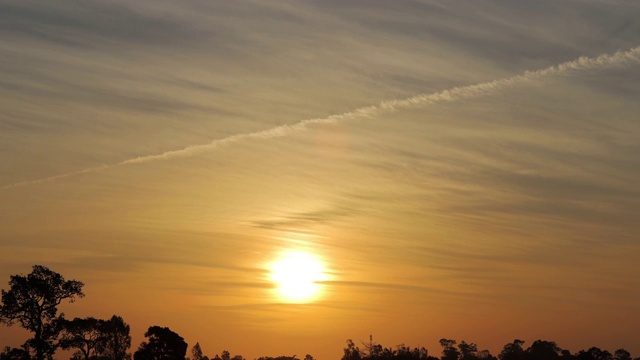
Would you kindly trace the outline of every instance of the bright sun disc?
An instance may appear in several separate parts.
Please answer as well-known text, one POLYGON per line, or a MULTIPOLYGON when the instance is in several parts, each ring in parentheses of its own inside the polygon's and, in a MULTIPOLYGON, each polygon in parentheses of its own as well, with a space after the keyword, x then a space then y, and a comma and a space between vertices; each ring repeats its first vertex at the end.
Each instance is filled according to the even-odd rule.
POLYGON ((286 302, 293 303, 303 303, 311 301, 320 294, 322 286, 319 282, 327 280, 327 276, 322 262, 312 254, 300 251, 290 251, 283 254, 274 262, 270 266, 271 273, 270 278, 276 285, 276 290, 280 299, 286 302))

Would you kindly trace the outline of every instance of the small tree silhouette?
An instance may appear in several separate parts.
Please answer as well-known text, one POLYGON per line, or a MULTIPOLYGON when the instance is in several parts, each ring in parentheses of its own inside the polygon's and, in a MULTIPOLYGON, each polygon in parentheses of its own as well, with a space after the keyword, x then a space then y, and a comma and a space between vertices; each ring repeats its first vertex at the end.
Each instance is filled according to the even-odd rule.
POLYGON ((148 338, 148 342, 143 342, 134 354, 134 360, 185 360, 186 351, 188 346, 184 339, 176 333, 172 331, 167 327, 151 326, 144 335, 148 338))

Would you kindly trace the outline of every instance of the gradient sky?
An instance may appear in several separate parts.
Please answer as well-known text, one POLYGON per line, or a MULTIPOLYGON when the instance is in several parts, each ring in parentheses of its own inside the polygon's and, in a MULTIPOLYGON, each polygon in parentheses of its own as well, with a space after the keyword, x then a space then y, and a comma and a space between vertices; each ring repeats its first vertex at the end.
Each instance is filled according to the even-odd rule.
MULTIPOLYGON (((574 352, 594 345, 612 351, 623 347, 640 357, 640 100, 640 2, 635 0, 437 1, 307 1, 3 0, 0 4, 0 287, 6 289, 10 274, 28 273, 34 264, 45 265, 69 278, 84 281, 86 298, 62 308, 68 317, 121 315, 132 327, 134 351, 148 325, 168 326, 211 356, 224 350, 247 357, 311 354, 321 360, 339 359, 346 339, 367 340, 370 334, 382 345, 426 346, 434 356, 441 352, 436 340, 443 337, 473 342, 496 353, 512 339, 546 339, 574 352), (316 301, 292 305, 275 297, 268 266, 283 250, 307 251, 324 260, 328 276, 316 301)), ((28 334, 17 327, 0 327, 1 346, 21 344, 28 334)))

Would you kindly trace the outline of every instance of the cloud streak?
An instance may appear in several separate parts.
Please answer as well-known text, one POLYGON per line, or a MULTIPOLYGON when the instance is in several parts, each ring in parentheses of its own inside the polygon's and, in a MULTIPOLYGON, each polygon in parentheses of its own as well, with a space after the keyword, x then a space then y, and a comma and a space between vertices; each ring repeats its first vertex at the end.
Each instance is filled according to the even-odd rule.
POLYGON ((427 105, 444 102, 452 102, 489 95, 506 88, 529 83, 537 79, 580 71, 621 66, 627 64, 640 62, 640 46, 625 51, 621 51, 611 54, 603 54, 596 57, 583 57, 539 70, 527 71, 519 75, 478 84, 457 87, 433 93, 417 95, 406 99, 384 101, 378 104, 359 108, 349 112, 333 115, 323 118, 306 119, 290 125, 286 124, 265 130, 248 133, 238 134, 215 140, 208 143, 188 146, 181 149, 169 151, 163 153, 141 156, 108 165, 103 165, 49 177, 19 182, 0 186, 0 191, 8 189, 51 182, 83 174, 108 170, 118 167, 191 156, 217 149, 217 148, 252 139, 268 139, 286 136, 293 133, 302 131, 313 125, 329 124, 370 117, 400 109, 427 105))

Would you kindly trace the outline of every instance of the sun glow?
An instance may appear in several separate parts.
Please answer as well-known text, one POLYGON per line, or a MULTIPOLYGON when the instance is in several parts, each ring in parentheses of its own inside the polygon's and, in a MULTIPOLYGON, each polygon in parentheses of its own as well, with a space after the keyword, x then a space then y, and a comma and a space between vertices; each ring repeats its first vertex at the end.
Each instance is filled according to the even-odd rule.
POLYGON ((274 282, 276 286, 275 290, 279 299, 289 303, 304 303, 312 301, 321 294, 323 285, 319 282, 328 280, 323 263, 320 259, 312 254, 301 251, 287 251, 280 256, 277 260, 270 264, 270 280, 274 282))

